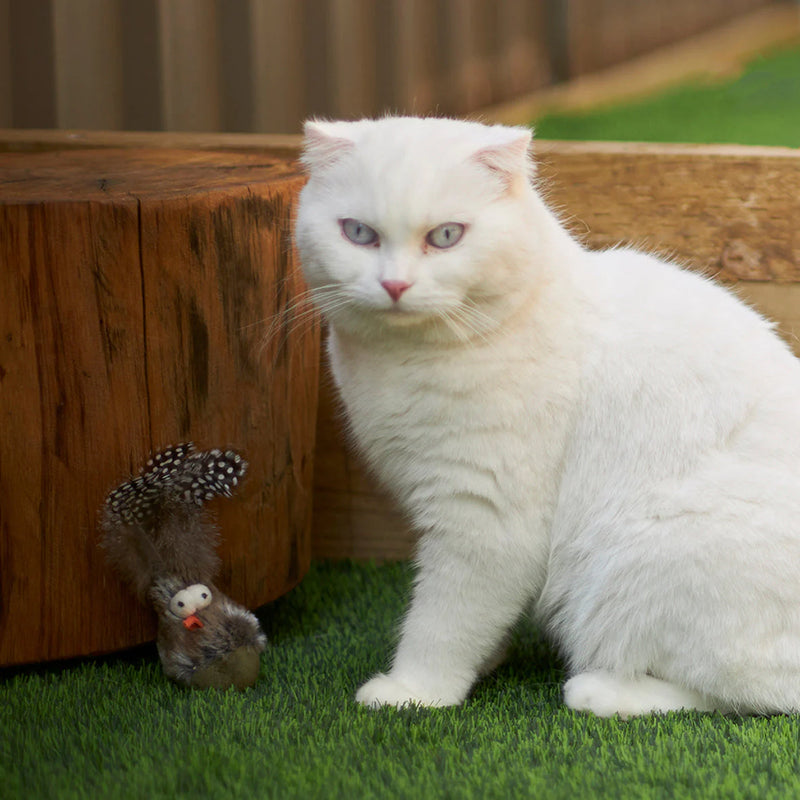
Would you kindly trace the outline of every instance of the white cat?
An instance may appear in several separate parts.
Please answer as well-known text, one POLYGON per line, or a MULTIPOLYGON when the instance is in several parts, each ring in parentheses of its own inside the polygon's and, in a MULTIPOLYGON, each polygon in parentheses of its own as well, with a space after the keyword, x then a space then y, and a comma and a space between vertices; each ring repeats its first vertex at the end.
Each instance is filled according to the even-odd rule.
POLYGON ((389 118, 378 121, 307 123, 303 160, 310 174, 296 217, 296 239, 314 299, 330 324, 329 357, 354 439, 369 465, 420 531, 417 580, 391 669, 361 686, 356 698, 367 706, 416 704, 440 706, 462 703, 479 676, 496 663, 509 628, 530 607, 561 649, 571 675, 563 690, 569 707, 626 716, 684 708, 744 713, 800 711, 800 364, 763 319, 716 284, 645 254, 624 248, 590 253, 568 235, 532 187, 529 130, 439 119, 389 118))

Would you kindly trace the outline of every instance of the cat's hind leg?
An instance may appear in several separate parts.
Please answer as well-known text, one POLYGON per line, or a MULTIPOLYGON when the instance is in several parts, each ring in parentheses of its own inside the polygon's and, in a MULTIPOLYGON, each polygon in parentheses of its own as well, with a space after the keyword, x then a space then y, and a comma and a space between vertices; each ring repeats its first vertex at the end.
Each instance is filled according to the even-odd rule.
POLYGON ((704 711, 722 710, 713 700, 697 692, 649 675, 641 675, 630 677, 621 676, 605 671, 589 671, 575 675, 564 684, 564 699, 567 706, 578 711, 589 711, 600 717, 610 717, 617 714, 623 719, 653 713, 663 713, 685 709, 704 711))

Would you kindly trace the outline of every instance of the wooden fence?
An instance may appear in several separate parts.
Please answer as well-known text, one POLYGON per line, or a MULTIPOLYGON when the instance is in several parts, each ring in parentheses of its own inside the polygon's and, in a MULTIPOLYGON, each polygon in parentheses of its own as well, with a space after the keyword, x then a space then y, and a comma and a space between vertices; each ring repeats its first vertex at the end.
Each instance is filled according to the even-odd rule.
POLYGON ((0 0, 0 127, 210 131, 295 132, 302 118, 312 115, 347 117, 385 112, 464 114, 623 60, 706 29, 771 2, 767 0, 451 0, 0 0))

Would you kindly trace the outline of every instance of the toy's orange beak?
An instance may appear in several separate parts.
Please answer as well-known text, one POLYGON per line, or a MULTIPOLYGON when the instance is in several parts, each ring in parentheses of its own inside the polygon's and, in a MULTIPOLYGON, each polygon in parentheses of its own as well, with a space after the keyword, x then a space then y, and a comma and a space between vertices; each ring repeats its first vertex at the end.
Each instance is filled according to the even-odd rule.
POLYGON ((200 629, 204 627, 203 622, 195 615, 193 614, 183 619, 183 624, 187 630, 196 630, 200 629))

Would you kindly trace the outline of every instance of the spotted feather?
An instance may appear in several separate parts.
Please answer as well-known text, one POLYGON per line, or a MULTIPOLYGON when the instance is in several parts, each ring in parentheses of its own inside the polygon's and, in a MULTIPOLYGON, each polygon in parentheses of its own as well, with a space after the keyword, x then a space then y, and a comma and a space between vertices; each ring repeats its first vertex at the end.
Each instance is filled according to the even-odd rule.
POLYGON ((245 474, 247 467, 246 461, 236 452, 217 449, 206 451, 196 451, 192 443, 182 443, 159 452, 151 458, 138 476, 122 484, 111 492, 106 499, 105 514, 107 523, 147 525, 166 505, 185 504, 190 507, 198 506, 218 495, 230 496, 245 474))

